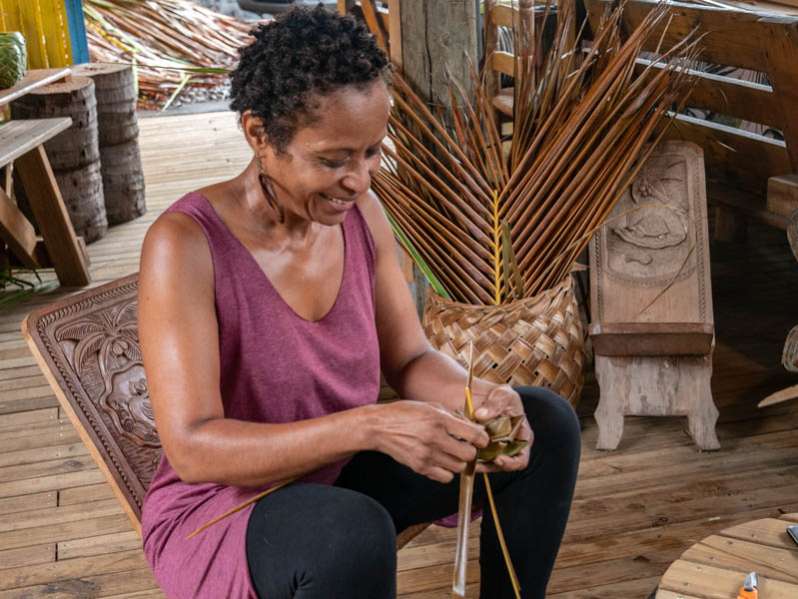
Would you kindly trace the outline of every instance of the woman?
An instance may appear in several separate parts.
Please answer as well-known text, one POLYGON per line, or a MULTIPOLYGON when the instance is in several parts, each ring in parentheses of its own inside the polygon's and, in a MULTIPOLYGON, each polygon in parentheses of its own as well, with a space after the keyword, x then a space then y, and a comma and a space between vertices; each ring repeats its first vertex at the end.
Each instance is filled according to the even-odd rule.
MULTIPOLYGON (((484 428, 455 414, 463 406, 464 370, 453 361, 432 349, 425 338, 400 268, 390 227, 369 183, 378 167, 390 108, 385 57, 362 25, 319 8, 294 11, 256 30, 232 78, 232 104, 255 156, 238 178, 201 189, 179 200, 151 226, 143 246, 139 303, 140 334, 156 420, 165 453, 144 502, 142 527, 146 554, 163 589, 171 598, 386 598, 396 596, 395 533, 413 525, 457 512, 458 474, 488 440, 484 428), (300 479, 187 540, 188 533, 275 483, 295 478, 300 479), (405 400, 377 405, 380 370, 405 400)), ((579 434, 573 411, 563 399, 541 389, 513 389, 478 380, 473 383, 480 422, 501 414, 525 415, 537 428, 533 449, 513 458, 500 458, 490 466, 499 509, 525 597, 543 597, 568 514, 578 462, 579 434)), ((482 597, 512 597, 492 521, 486 516, 481 539, 482 597)), ((521 435, 532 441, 532 431, 526 421, 521 435)), ((483 499, 483 487, 476 485, 476 501, 483 499)))

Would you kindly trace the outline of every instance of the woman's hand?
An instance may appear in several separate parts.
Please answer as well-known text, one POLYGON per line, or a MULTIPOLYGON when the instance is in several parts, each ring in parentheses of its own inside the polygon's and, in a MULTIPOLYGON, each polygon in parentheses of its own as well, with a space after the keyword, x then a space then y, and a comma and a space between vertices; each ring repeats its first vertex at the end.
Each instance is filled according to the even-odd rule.
POLYGON ((527 445, 517 456, 498 456, 492 463, 478 463, 476 472, 489 472, 522 470, 528 465, 531 447, 534 437, 532 430, 526 418, 524 408, 519 395, 508 385, 498 385, 481 380, 475 380, 472 387, 476 421, 480 423, 485 423, 498 416, 521 416, 523 420, 516 437, 519 440, 527 441, 527 445))
POLYGON ((442 483, 447 483, 465 469, 467 463, 476 459, 477 448, 487 447, 489 438, 483 427, 464 418, 440 406, 412 400, 402 400, 377 406, 376 448, 420 474, 442 483))

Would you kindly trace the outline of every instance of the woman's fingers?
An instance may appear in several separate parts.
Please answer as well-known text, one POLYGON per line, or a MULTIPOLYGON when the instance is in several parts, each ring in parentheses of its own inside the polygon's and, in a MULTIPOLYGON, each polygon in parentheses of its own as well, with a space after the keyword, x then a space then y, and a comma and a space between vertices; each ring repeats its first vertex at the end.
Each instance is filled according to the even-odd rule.
POLYGON ((488 394, 478 405, 475 416, 478 421, 485 422, 502 415, 509 415, 514 416, 523 414, 523 406, 521 402, 520 397, 509 385, 500 385, 494 387, 488 394))
POLYGON ((450 436, 463 440, 473 446, 481 448, 486 447, 489 443, 490 439, 483 426, 453 414, 447 413, 448 417, 445 422, 446 429, 450 436))

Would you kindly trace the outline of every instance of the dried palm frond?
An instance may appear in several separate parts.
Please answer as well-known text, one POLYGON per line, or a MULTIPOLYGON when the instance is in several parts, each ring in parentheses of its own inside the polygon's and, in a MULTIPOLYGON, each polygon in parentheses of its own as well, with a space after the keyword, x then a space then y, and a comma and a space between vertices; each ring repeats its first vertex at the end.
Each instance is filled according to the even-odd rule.
POLYGON ((447 123, 433 112, 398 72, 394 80, 394 108, 389 123, 390 143, 385 145, 386 164, 372 182, 392 218, 452 300, 477 304, 500 304, 521 296, 531 297, 563 280, 572 271, 575 261, 645 161, 670 120, 670 108, 682 106, 689 91, 687 71, 696 56, 696 42, 692 35, 652 62, 658 66, 635 71, 635 63, 645 43, 669 15, 666 5, 657 8, 624 40, 619 29, 622 6, 606 14, 590 48, 578 46, 572 2, 559 2, 554 44, 542 59, 535 58, 542 47, 541 33, 516 33, 516 78, 512 140, 506 152, 488 92, 486 73, 476 76, 476 95, 470 99, 457 81, 450 81, 451 116, 447 123))
POLYGON ((226 84, 229 72, 238 59, 238 49, 250 42, 249 31, 252 25, 214 12, 187 0, 86 0, 83 7, 92 62, 135 63, 137 71, 141 106, 147 108, 161 108, 179 89, 196 94, 221 88, 226 84))

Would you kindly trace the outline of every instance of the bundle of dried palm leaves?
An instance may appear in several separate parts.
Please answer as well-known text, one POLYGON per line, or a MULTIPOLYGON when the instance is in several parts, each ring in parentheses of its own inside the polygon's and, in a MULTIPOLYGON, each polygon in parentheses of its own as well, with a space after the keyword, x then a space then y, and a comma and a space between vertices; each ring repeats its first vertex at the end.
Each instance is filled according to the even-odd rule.
POLYGON ((695 60, 696 42, 688 38, 648 68, 636 68, 636 60, 646 41, 667 21, 668 11, 665 5, 654 11, 625 39, 621 38, 620 23, 621 7, 607 14, 588 49, 578 46, 572 2, 559 1, 555 40, 545 56, 536 57, 542 47, 541 34, 515 35, 516 61, 513 131, 509 149, 503 144, 484 75, 477 81, 475 99, 468 98, 458 82, 450 82, 451 111, 450 123, 435 115, 399 74, 395 79, 395 103, 389 126, 390 143, 385 146, 387 166, 375 177, 374 188, 384 202, 398 237, 439 295, 467 304, 497 305, 538 295, 566 280, 576 260, 636 174, 668 125, 670 108, 682 106, 689 91, 686 67, 695 60))
POLYGON ((252 25, 214 12, 187 0, 85 0, 84 7, 91 58, 95 62, 129 63, 136 65, 138 77, 141 106, 147 108, 161 108, 178 92, 184 91, 186 95, 205 96, 226 86, 229 71, 238 59, 238 49, 251 41, 248 33, 252 25))

